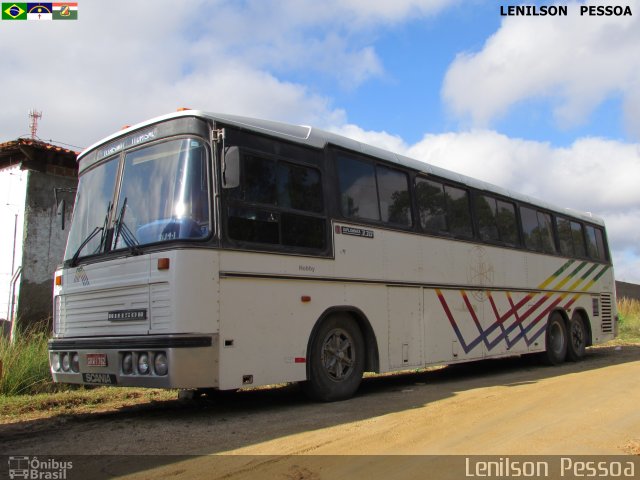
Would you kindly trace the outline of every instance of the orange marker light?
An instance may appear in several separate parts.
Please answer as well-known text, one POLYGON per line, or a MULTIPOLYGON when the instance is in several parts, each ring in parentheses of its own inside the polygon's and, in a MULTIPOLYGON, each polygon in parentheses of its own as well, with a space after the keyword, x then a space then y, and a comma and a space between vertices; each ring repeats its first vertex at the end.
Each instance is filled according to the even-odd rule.
POLYGON ((56 275, 55 278, 55 285, 58 286, 62 286, 62 275, 56 275))
POLYGON ((170 259, 168 258, 159 258, 157 261, 157 269, 160 270, 168 270, 170 267, 170 259))
POLYGON ((306 295, 302 296, 301 297, 301 302, 306 303, 310 302, 311 301, 311 297, 306 295))
POLYGON ((181 107, 176 110, 178 112, 187 111, 191 110, 191 108, 185 107, 181 107))

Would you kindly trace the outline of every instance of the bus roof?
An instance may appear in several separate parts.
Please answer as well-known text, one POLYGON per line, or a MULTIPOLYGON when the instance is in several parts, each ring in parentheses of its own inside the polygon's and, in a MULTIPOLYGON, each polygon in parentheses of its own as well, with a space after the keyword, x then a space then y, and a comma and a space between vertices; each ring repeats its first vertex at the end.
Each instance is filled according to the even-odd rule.
POLYGON ((585 221, 597 224, 604 225, 603 219, 588 212, 582 212, 567 208, 559 207, 529 196, 516 192, 418 160, 376 147, 324 130, 309 126, 296 125, 280 122, 227 114, 205 112, 197 110, 184 110, 154 118, 126 128, 92 145, 83 151, 78 157, 78 162, 89 152, 99 146, 114 139, 150 125, 175 118, 186 117, 198 117, 249 130, 258 132, 292 142, 320 149, 329 144, 387 161, 458 183, 480 190, 494 193, 559 213, 579 218, 585 221))

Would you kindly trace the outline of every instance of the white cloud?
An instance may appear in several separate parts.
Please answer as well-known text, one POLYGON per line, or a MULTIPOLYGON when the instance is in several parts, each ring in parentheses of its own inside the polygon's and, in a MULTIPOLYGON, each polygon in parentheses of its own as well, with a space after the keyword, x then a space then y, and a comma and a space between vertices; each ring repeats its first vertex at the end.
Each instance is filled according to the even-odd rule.
POLYGON ((34 24, 30 22, 4 22, 0 31, 0 49, 3 59, 0 71, 2 82, 0 128, 6 140, 28 133, 27 111, 33 107, 43 111, 39 134, 44 139, 55 139, 83 147, 127 124, 171 111, 181 106, 265 117, 296 123, 341 124, 346 121, 344 112, 333 106, 330 98, 307 87, 301 82, 282 80, 292 71, 323 75, 348 88, 355 87, 373 76, 381 75, 385 69, 372 44, 377 28, 422 15, 433 14, 458 0, 400 0, 396 2, 369 1, 251 0, 240 2, 217 0, 195 0, 186 5, 168 1, 113 0, 106 9, 102 2, 88 0, 79 5, 79 21, 34 24))
POLYGON ((629 130, 640 138, 640 124, 637 119, 640 108, 640 100, 637 93, 640 80, 640 18, 635 10, 640 10, 640 1, 632 0, 623 3, 631 6, 636 15, 624 17, 595 17, 581 16, 578 11, 580 5, 621 4, 614 0, 589 0, 585 2, 568 2, 569 13, 568 17, 507 17, 497 32, 488 39, 480 52, 459 54, 448 70, 442 89, 443 98, 455 116, 470 119, 474 126, 487 126, 493 120, 507 113, 514 105, 531 98, 544 99, 553 105, 555 119, 560 126, 569 127, 581 124, 598 105, 608 98, 622 96, 629 130))
POLYGON ((406 151, 408 147, 402 138, 396 135, 390 134, 384 131, 380 132, 374 131, 367 131, 356 125, 352 124, 333 124, 341 126, 329 126, 328 129, 333 132, 343 136, 393 152, 402 153, 406 151))

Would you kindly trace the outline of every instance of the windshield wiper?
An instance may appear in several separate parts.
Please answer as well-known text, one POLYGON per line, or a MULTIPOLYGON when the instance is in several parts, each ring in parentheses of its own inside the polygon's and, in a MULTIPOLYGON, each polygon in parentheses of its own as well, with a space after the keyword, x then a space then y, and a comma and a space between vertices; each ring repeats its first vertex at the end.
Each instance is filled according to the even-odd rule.
POLYGON ((98 247, 94 253, 98 253, 102 248, 106 237, 107 225, 109 214, 111 210, 111 202, 109 202, 104 222, 102 227, 95 227, 93 231, 85 238, 76 251, 73 256, 70 263, 71 268, 77 265, 80 254, 84 248, 98 233, 102 232, 100 243, 98 247))
POLYGON ((143 253, 139 246, 139 242, 133 233, 124 221, 124 217, 127 204, 127 197, 125 197, 124 201, 115 224, 115 238, 113 243, 114 249, 117 245, 118 240, 121 236, 129 250, 132 255, 139 255, 143 253))
MULTIPOLYGON (((70 266, 75 267, 81 252, 86 245, 100 232, 104 230, 104 227, 95 227, 94 229, 86 238, 81 244, 74 254, 71 260, 70 266)), ((102 240, 101 243, 102 245, 102 240)))

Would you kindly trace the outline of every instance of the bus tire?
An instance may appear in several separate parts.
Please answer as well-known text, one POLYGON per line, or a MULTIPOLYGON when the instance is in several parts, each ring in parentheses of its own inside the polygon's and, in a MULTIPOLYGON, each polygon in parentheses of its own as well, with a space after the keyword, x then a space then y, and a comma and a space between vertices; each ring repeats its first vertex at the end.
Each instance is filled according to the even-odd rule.
POLYGON ((552 365, 557 365, 563 363, 567 355, 568 339, 567 330, 563 318, 558 312, 554 312, 549 319, 546 330, 546 350, 544 358, 547 364, 552 365))
POLYGON ((584 358, 587 340, 587 332, 582 314, 574 313, 568 325, 568 334, 567 357, 570 361, 578 361, 584 358))
POLYGON ((312 400, 327 402, 342 400, 349 398, 355 393, 361 383, 365 362, 365 346, 362 333, 353 318, 345 313, 332 315, 322 322, 311 341, 308 358, 308 379, 302 385, 304 391, 312 400))

